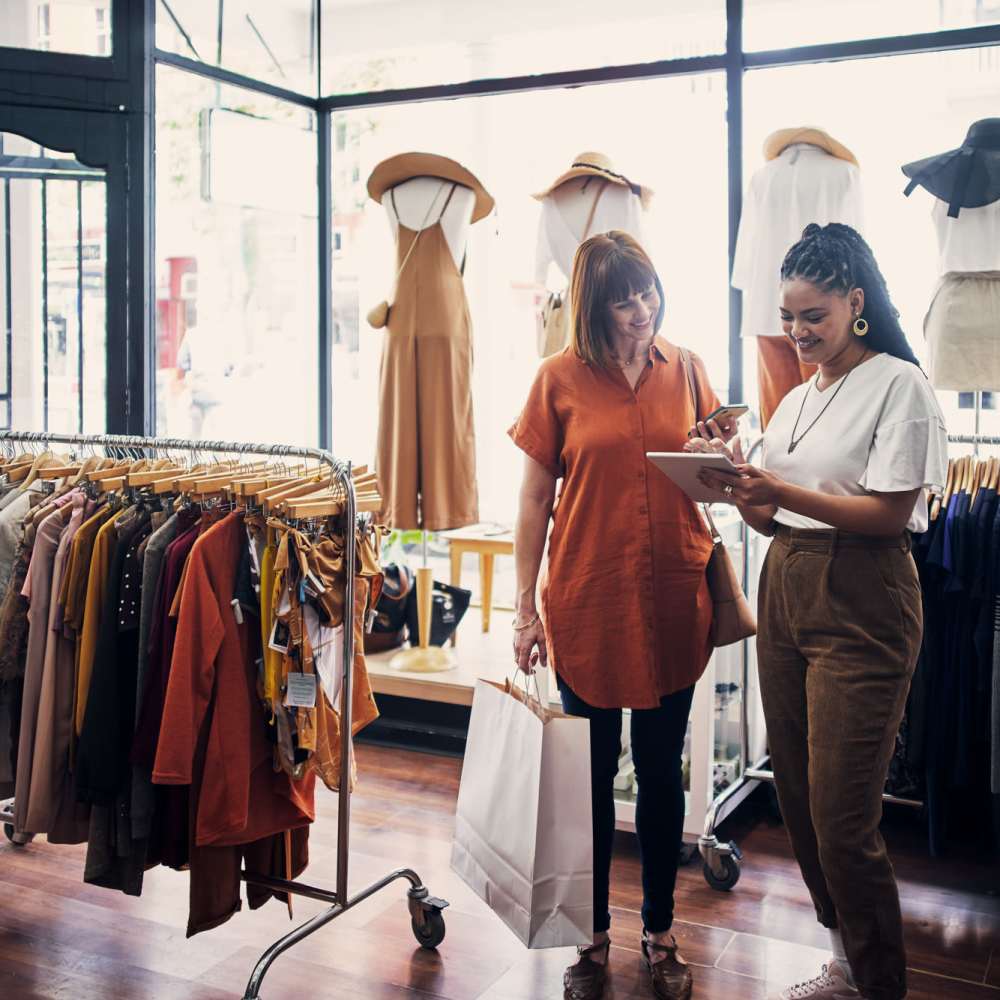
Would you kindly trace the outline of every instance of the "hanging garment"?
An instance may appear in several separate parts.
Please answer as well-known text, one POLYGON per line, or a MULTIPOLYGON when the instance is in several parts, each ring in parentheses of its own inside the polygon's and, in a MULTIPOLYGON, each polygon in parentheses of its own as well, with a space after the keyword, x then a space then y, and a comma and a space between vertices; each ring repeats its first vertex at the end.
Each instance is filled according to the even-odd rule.
POLYGON ((233 513, 211 527, 196 541, 188 560, 153 775, 155 784, 192 785, 202 726, 208 727, 205 755, 214 762, 225 761, 225 767, 206 764, 197 801, 193 801, 195 844, 225 846, 244 844, 313 822, 315 815, 312 776, 293 783, 284 772, 275 771, 256 692, 257 660, 260 654, 258 622, 238 622, 232 602, 241 550, 247 542, 242 512, 233 513))
POLYGON ((86 840, 89 827, 89 808, 77 802, 70 770, 70 749, 74 739, 75 644, 72 634, 66 631, 64 624, 64 609, 59 602, 63 579, 67 570, 73 541, 80 527, 97 506, 80 491, 73 498, 69 522, 63 533, 56 556, 50 603, 49 636, 46 652, 32 773, 32 793, 26 825, 33 832, 46 834, 50 843, 80 844, 86 840), (32 805, 37 801, 40 813, 35 817, 32 805))
POLYGON ((449 250, 439 219, 419 233, 399 224, 397 267, 407 256, 415 240, 417 244, 401 272, 384 339, 380 378, 377 465, 379 489, 385 503, 381 519, 388 526, 405 529, 445 530, 478 522, 478 511, 471 383, 473 358, 471 321, 462 277, 449 250))
POLYGON ((924 322, 924 333, 928 348, 928 377, 935 388, 961 391, 1000 390, 1000 270, 945 274, 940 280, 924 322))
POLYGON ((30 802, 38 809, 40 803, 32 799, 32 769, 46 654, 46 646, 49 635, 50 602, 55 559, 61 536, 68 520, 61 505, 43 521, 37 530, 28 571, 21 595, 28 603, 27 615, 29 626, 22 700, 15 796, 14 827, 17 833, 39 832, 26 824, 30 802))
POLYGON ((778 405, 794 388, 808 380, 816 371, 816 366, 802 362, 794 345, 786 337, 757 337, 756 342, 760 417, 762 431, 766 429, 778 405))

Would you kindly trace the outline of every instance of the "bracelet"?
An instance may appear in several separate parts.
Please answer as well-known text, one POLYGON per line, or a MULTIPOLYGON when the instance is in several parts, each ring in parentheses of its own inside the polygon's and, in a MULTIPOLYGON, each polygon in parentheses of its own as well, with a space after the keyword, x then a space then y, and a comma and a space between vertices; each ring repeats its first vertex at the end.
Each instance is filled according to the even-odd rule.
POLYGON ((523 631, 540 621, 540 615, 536 613, 535 617, 529 621, 520 625, 512 623, 512 627, 514 631, 523 631))

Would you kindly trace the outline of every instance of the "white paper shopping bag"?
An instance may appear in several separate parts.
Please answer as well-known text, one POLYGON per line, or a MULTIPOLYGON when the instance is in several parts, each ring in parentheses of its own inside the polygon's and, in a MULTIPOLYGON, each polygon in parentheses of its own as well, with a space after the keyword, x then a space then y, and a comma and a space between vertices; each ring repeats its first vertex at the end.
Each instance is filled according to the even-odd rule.
POLYGON ((592 874, 593 857, 589 762, 589 721, 549 711, 520 690, 480 679, 476 684, 458 801, 451 866, 467 883, 497 913, 526 946, 536 948, 589 944, 593 934, 592 874))

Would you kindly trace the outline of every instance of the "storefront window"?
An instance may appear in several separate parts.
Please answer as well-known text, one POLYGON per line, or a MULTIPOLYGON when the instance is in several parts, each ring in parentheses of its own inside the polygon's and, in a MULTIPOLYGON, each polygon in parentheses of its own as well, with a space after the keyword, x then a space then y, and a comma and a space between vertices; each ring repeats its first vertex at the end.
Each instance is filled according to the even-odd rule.
POLYGON ((224 3, 213 0, 157 0, 156 43, 158 48, 304 93, 315 94, 317 85, 317 53, 314 10, 317 0, 228 0, 224 3))
MULTIPOLYGON (((927 357, 922 324, 939 278, 937 244, 931 217, 932 197, 920 187, 908 198, 902 194, 907 182, 900 165, 960 146, 970 123, 995 114, 1000 86, 1000 48, 979 49, 760 70, 747 73, 744 84, 744 169, 747 180, 763 161, 761 150, 766 135, 779 128, 803 124, 819 125, 851 149, 860 163, 865 209, 865 235, 874 250, 912 346, 920 358, 927 357)), ((940 392, 951 432, 972 432, 972 409, 959 409, 958 393, 940 392)), ((1000 421, 994 410, 984 416, 983 433, 1000 433, 1000 421)), ((756 381, 748 367, 747 388, 756 381)))
POLYGON ((540 3, 530 0, 509 0, 499 5, 450 0, 430 4, 399 0, 375 4, 358 3, 354 0, 325 0, 323 8, 323 93, 338 94, 451 83, 467 80, 627 64, 719 53, 725 51, 725 3, 720 0, 637 0, 619 9, 599 0, 562 0, 540 3))
POLYGON ((0 132, 0 331, 0 427, 68 432, 100 432, 106 428, 106 188, 104 171, 77 163, 70 154, 55 154, 20 136, 0 132))
MULTIPOLYGON (((706 361, 715 387, 724 398, 728 381, 728 336, 725 81, 720 73, 702 76, 338 113, 333 132, 342 151, 333 156, 335 258, 333 268, 335 342, 333 370, 333 441, 335 450, 365 463, 374 458, 378 413, 378 378, 384 331, 371 329, 364 318, 371 307, 391 294, 395 251, 385 211, 367 197, 365 183, 373 167, 386 157, 410 150, 432 151, 454 158, 471 169, 496 199, 497 211, 471 228, 465 277, 474 333, 474 401, 481 519, 512 522, 522 458, 504 433, 515 418, 537 369, 536 316, 545 288, 536 283, 535 255, 540 207, 530 194, 546 187, 584 150, 604 151, 619 171, 656 192, 643 224, 645 241, 664 282, 667 300, 664 336, 697 351, 706 361)), ((554 289, 562 280, 552 269, 549 283, 554 289)))
POLYGON ((157 270, 157 433, 174 436, 309 444, 317 439, 317 352, 318 342, 316 134, 313 114, 298 107, 161 65, 157 72, 156 266, 157 270))
POLYGON ((0 46, 24 49, 99 56, 110 56, 112 51, 111 20, 112 0, 4 0, 0 5, 0 46))
POLYGON ((878 38, 1000 23, 1000 0, 881 0, 877 4, 866 0, 841 0, 834 6, 826 0, 744 0, 744 45, 747 51, 771 50, 806 45, 878 38))

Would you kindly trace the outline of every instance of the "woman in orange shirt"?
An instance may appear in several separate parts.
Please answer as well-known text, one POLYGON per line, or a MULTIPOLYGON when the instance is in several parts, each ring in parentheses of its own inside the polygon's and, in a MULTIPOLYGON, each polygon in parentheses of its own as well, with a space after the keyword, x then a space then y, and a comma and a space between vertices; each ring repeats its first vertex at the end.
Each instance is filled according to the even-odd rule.
POLYGON ((631 745, 638 783, 636 826, 642 860, 644 933, 641 944, 656 995, 664 1000, 687 1000, 692 978, 670 932, 684 813, 681 756, 694 687, 709 660, 712 605, 704 575, 713 542, 694 503, 646 461, 646 451, 681 451, 696 417, 719 406, 701 361, 657 335, 664 316, 664 290, 648 256, 628 234, 613 232, 588 239, 577 251, 572 280, 573 328, 571 346, 542 362, 524 408, 509 434, 526 455, 515 537, 518 594, 513 651, 519 668, 530 674, 537 662, 554 665, 565 712, 590 719, 594 854, 594 939, 564 975, 566 1000, 589 1000, 603 994, 609 948, 609 880, 615 817, 613 788, 621 747, 622 708, 631 708, 631 745), (540 612, 536 605, 536 586, 550 518, 552 525, 540 612), (685 364, 692 363, 699 400, 692 400, 685 364))

